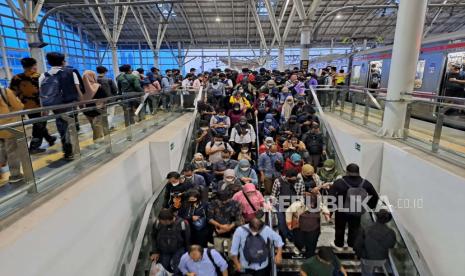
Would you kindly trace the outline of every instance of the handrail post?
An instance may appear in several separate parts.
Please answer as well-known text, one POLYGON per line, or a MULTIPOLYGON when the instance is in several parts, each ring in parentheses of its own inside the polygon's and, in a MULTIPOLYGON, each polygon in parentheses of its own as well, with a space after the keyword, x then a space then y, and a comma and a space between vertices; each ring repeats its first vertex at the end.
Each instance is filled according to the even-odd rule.
POLYGON ((79 156, 80 156, 80 148, 78 134, 76 127, 75 115, 77 118, 78 114, 73 112, 73 114, 69 115, 63 114, 61 115, 62 119, 66 121, 68 126, 67 131, 69 135, 70 143, 72 146, 73 154, 79 156))
POLYGON ((345 91, 346 90, 342 91, 340 110, 340 116, 342 117, 344 112, 345 104, 345 100, 348 94, 349 90, 345 91))
POLYGON ((330 112, 333 112, 335 108, 335 104, 337 97, 337 90, 335 89, 331 91, 330 104, 330 112))
POLYGON ((358 94, 354 93, 351 96, 352 103, 351 108, 351 112, 350 119, 353 120, 354 120, 356 109, 356 95, 358 94))
POLYGON ((433 136, 432 149, 433 152, 438 153, 441 136, 444 119, 444 110, 445 109, 441 108, 439 113, 438 114, 436 123, 433 136))
POLYGON ((406 140, 408 139, 409 134, 410 120, 411 122, 412 104, 414 103, 410 103, 408 104, 407 105, 406 116, 404 126, 404 132, 403 139, 406 140))
POLYGON ((369 97, 367 93, 370 93, 366 90, 365 89, 364 99, 364 103, 365 105, 364 110, 363 125, 367 125, 368 123, 369 114, 370 108, 370 104, 369 97))
POLYGON ((106 102, 100 111, 101 113, 101 118, 103 130, 103 135, 104 133, 103 139, 106 146, 106 153, 111 153, 112 151, 112 146, 110 133, 110 129, 108 119, 108 107, 106 102))
POLYGON ((11 133, 16 141, 17 145, 17 152, 21 165, 25 184, 31 184, 30 188, 28 189, 28 193, 37 193, 37 187, 35 181, 34 173, 29 151, 28 146, 27 138, 24 132, 18 130, 13 128, 7 128, 4 130, 11 133))

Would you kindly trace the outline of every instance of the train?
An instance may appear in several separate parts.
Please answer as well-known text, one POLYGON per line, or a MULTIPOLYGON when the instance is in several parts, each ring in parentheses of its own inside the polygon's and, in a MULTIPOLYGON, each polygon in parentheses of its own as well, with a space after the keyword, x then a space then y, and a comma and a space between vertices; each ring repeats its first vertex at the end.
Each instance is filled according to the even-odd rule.
MULTIPOLYGON (((430 37, 423 40, 417 65, 414 86, 414 99, 420 99, 432 103, 441 100, 434 96, 444 96, 446 74, 449 69, 451 64, 459 64, 465 67, 465 31, 450 33, 430 37)), ((349 86, 370 87, 370 68, 375 67, 381 76, 378 88, 382 91, 387 89, 392 55, 392 45, 340 55, 330 55, 323 57, 319 57, 310 61, 309 67, 314 68, 318 71, 329 66, 333 66, 350 73, 348 80, 349 86)), ((412 116, 426 121, 435 122, 438 109, 433 105, 420 102, 412 106, 412 116)), ((465 116, 461 114, 446 116, 444 120, 445 125, 455 128, 465 130, 465 116)))

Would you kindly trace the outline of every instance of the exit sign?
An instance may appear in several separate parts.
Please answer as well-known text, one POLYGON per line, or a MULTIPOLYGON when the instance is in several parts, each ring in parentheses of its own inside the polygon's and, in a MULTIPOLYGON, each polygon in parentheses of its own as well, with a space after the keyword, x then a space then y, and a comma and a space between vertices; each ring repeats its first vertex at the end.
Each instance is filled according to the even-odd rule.
POLYGON ((361 151, 361 145, 359 143, 355 143, 355 148, 357 151, 361 151))

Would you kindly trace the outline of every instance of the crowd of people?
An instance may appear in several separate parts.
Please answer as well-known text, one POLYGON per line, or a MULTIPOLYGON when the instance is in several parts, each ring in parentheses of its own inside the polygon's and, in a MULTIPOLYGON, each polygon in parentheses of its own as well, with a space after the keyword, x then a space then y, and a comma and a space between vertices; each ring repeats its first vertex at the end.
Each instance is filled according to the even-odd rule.
MULTIPOLYGON (((319 85, 343 85, 347 75, 333 67, 325 68, 318 77, 313 69, 309 73, 296 68, 282 72, 263 68, 255 72, 245 68, 240 72, 229 69, 197 73, 194 67, 183 77, 178 69, 168 69, 162 74, 155 66, 147 72, 141 68, 135 70, 129 65, 122 65, 115 81, 107 77, 107 68, 99 65, 95 71, 87 70, 82 73, 67 65, 64 54, 53 52, 45 55, 50 68, 47 72, 39 73, 35 59, 27 58, 20 60, 25 72, 14 76, 8 89, 2 89, 0 103, 1 114, 27 109, 96 100, 86 104, 84 113, 91 126, 95 143, 112 130, 112 106, 107 109, 102 107, 106 98, 136 92, 145 92, 143 99, 122 103, 127 124, 135 123, 147 112, 154 113, 159 109, 169 110, 179 104, 179 91, 197 93, 202 86, 203 96, 197 105, 200 122, 195 138, 195 154, 182 171, 168 173, 163 206, 153 227, 153 242, 151 259, 171 273, 187 275, 225 275, 238 273, 244 275, 270 275, 271 263, 281 264, 283 248, 292 242, 296 246, 295 256, 307 259, 301 267, 301 275, 346 275, 345 270, 334 253, 347 246, 353 248, 362 261, 364 275, 369 275, 377 264, 387 259, 387 252, 395 243, 395 234, 386 224, 390 219, 390 214, 383 210, 377 213, 378 219, 376 224, 361 230, 360 215, 327 208, 323 199, 328 196, 343 197, 344 205, 350 203, 347 196, 356 193, 370 197, 368 204, 372 209, 377 205, 378 195, 370 182, 360 176, 359 167, 355 164, 348 164, 344 177, 337 169, 335 160, 329 158, 326 147, 326 137, 322 134, 320 118, 316 114, 312 96, 308 92, 309 87, 319 85), (331 247, 317 247, 320 234, 321 218, 330 222, 334 221, 335 239, 331 247), (284 207, 282 201, 289 198, 297 198, 284 207), (345 229, 348 228, 348 238, 345 242, 345 229), (143 112, 135 112, 142 105, 143 112)), ((8 131, 0 131, 1 165, 8 163, 11 183, 21 182, 22 178, 16 139, 8 131)), ((44 153, 43 140, 53 147, 57 138, 49 133, 46 120, 39 120, 33 124, 30 154, 44 153)), ((73 151, 69 131, 69 122, 62 116, 56 116, 56 124, 66 160, 73 160, 73 151)), ((54 114, 74 117, 73 108, 52 109, 54 114)), ((39 118, 45 115, 41 112, 29 112, 28 118, 39 118)), ((14 122, 19 118, 9 118, 0 120, 2 124, 14 122)))
POLYGON ((209 271, 211 275, 270 275, 271 263, 282 264, 283 248, 293 243, 296 248, 293 253, 297 258, 306 258, 300 270, 301 275, 346 275, 346 271, 334 253, 351 247, 362 260, 364 275, 371 275, 373 269, 386 261, 388 250, 394 246, 396 239, 393 231, 386 224, 390 219, 390 215, 385 209, 377 212, 377 223, 361 230, 361 213, 348 213, 338 209, 330 211, 324 203, 324 197, 333 196, 345 202, 339 206, 350 204, 348 195, 357 193, 369 197, 368 204, 372 209, 377 206, 378 196, 371 183, 360 176, 359 167, 355 164, 348 164, 345 175, 341 175, 334 160, 329 158, 326 148, 326 139, 320 130, 320 122, 307 89, 317 77, 297 69, 283 72, 260 69, 257 73, 244 68, 241 73, 230 70, 215 70, 197 75, 189 73, 183 82, 185 87, 193 86, 194 82, 199 79, 205 93, 197 106, 200 118, 199 127, 195 137, 195 154, 181 172, 170 172, 167 176, 163 208, 153 226, 152 235, 153 244, 151 259, 160 264, 171 273, 187 275, 199 275, 209 271), (335 239, 331 246, 317 247, 320 234, 322 219, 335 224, 335 239), (283 201, 298 198, 285 205, 283 201), (344 238, 348 227, 348 238, 344 238))

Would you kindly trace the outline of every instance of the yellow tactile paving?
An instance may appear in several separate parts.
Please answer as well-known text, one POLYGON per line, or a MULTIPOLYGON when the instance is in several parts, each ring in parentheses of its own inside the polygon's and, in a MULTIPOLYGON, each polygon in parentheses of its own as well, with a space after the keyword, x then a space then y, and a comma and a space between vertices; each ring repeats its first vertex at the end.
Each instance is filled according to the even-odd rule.
MULTIPOLYGON (((37 171, 46 167, 52 163, 57 161, 63 158, 63 154, 61 150, 61 144, 58 139, 56 144, 52 147, 47 148, 46 152, 41 154, 33 155, 32 160, 33 171, 37 171)), ((83 138, 82 134, 79 138, 79 144, 81 149, 85 149, 94 144, 91 136, 92 132, 86 132, 83 138)), ((10 176, 9 172, 6 172, 1 175, 0 182, 0 187, 8 183, 9 176, 10 176)), ((116 127, 114 131, 110 135, 124 129, 124 123, 119 122, 115 122, 116 127)), ((166 114, 168 113, 158 113, 155 115, 146 115, 144 121, 154 119, 157 115, 166 114)), ((83 129, 91 129, 89 124, 84 120, 80 120, 81 125, 83 129)))

